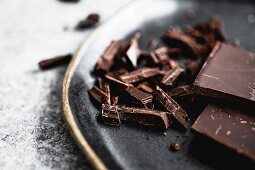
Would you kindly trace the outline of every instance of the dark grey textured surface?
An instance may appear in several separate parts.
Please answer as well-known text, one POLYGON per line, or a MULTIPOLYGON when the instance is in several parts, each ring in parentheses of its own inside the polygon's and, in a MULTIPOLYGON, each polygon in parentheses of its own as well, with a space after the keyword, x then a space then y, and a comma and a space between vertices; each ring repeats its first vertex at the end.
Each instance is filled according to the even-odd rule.
MULTIPOLYGON (((85 52, 83 57, 76 70, 71 83, 69 96, 71 108, 84 135, 92 147, 110 169, 117 168, 122 169, 229 169, 253 169, 254 164, 248 161, 249 164, 243 163, 239 158, 241 157, 234 158, 233 153, 225 154, 228 150, 219 146, 215 147, 215 143, 211 143, 201 138, 196 139, 189 129, 186 133, 182 133, 173 128, 169 128, 166 137, 161 133, 150 130, 123 124, 121 127, 113 127, 102 124, 98 119, 99 111, 89 100, 87 90, 92 84, 93 77, 91 77, 90 73, 97 59, 100 55, 99 53, 106 47, 100 38, 104 35, 115 37, 123 30, 121 39, 127 37, 131 32, 127 33, 125 29, 122 29, 124 17, 112 22, 112 27, 121 31, 116 33, 109 29, 108 25, 87 44, 89 50, 85 52), (168 150, 170 142, 177 142, 181 144, 181 150, 175 153, 168 150)), ((213 15, 218 15, 223 19, 228 37, 231 41, 238 37, 242 47, 250 50, 254 50, 254 22, 249 21, 248 16, 254 15, 254 5, 252 1, 235 1, 231 4, 230 1, 178 1, 177 5, 175 4, 176 10, 171 14, 140 25, 137 29, 142 31, 141 43, 144 48, 152 36, 160 37, 163 30, 170 26, 179 26, 183 27, 188 24, 194 24, 199 21, 207 19, 213 15), (194 13, 194 17, 186 16, 190 12, 194 13)), ((126 18, 126 23, 133 24, 130 20, 133 17, 126 18)), ((139 13, 136 18, 140 18, 139 13)))
POLYGON ((124 4, 128 2, 128 0, 117 3, 114 1, 86 0, 82 0, 78 3, 62 3, 56 0, 1 0, 0 3, 0 72, 1 73, 0 86, 0 169, 89 169, 84 156, 77 147, 70 135, 60 115, 59 94, 65 70, 65 66, 47 71, 39 71, 37 64, 40 60, 57 55, 73 52, 91 31, 78 32, 73 29, 79 20, 84 18, 89 12, 100 12, 103 21, 111 14, 124 4))

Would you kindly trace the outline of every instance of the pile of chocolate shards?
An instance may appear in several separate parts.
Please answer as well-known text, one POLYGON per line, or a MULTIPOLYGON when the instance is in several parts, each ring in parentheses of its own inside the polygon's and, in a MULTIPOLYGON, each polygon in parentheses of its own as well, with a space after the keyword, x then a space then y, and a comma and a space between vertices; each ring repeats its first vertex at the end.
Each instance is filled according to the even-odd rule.
POLYGON ((252 109, 255 104, 255 54, 241 49, 225 40, 220 20, 214 17, 208 21, 199 23, 194 26, 186 28, 183 32, 179 29, 175 28, 168 29, 162 36, 162 41, 166 45, 158 48, 155 39, 150 45, 150 51, 144 51, 139 48, 139 33, 135 34, 129 42, 122 40, 112 41, 105 50, 95 67, 96 82, 94 87, 88 91, 92 97, 101 108, 101 119, 104 123, 118 126, 125 122, 130 122, 156 128, 164 131, 172 125, 176 125, 181 128, 186 129, 193 123, 192 129, 197 132, 206 136, 250 158, 255 160, 255 116, 252 109), (193 115, 200 115, 198 118, 193 115))

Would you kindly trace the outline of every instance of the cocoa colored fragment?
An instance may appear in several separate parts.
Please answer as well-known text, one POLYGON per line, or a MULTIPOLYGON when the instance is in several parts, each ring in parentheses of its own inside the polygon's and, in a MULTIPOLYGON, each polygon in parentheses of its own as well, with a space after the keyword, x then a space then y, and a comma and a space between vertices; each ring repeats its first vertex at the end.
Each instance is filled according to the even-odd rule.
POLYGON ((103 122, 110 125, 114 125, 119 126, 121 124, 121 120, 118 112, 118 106, 114 105, 104 104, 102 104, 102 110, 101 117, 103 122))
POLYGON ((188 116, 184 110, 180 107, 178 103, 177 103, 165 92, 159 87, 157 85, 157 89, 155 93, 154 94, 156 101, 158 101, 166 110, 170 112, 173 116, 182 126, 186 128, 188 127, 188 123, 189 119, 188 116))
POLYGON ((137 70, 120 76, 121 80, 126 83, 135 83, 151 77, 153 77, 159 74, 160 74, 160 70, 157 68, 144 68, 137 70))
POLYGON ((89 90, 90 95, 98 102, 101 103, 106 103, 110 104, 109 102, 110 98, 109 97, 111 96, 109 96, 102 90, 95 86, 93 87, 89 90))
POLYGON ((176 83, 178 79, 184 71, 183 69, 179 67, 176 67, 172 69, 165 73, 165 75, 162 80, 161 83, 166 86, 172 86, 176 83))
POLYGON ((59 56, 52 58, 40 61, 39 64, 39 68, 43 70, 49 69, 54 67, 59 66, 64 64, 69 63, 70 59, 71 61, 72 55, 73 54, 69 54, 65 55, 59 56))
POLYGON ((88 15, 85 19, 80 21, 77 26, 76 29, 80 30, 93 27, 99 22, 100 18, 99 14, 93 13, 92 13, 88 15))
POLYGON ((150 94, 142 91, 135 87, 130 87, 126 89, 126 91, 129 95, 134 101, 135 102, 137 102, 146 107, 150 107, 152 102, 153 96, 150 94))
POLYGON ((176 143, 171 143, 170 148, 172 151, 178 151, 180 148, 180 144, 176 143))

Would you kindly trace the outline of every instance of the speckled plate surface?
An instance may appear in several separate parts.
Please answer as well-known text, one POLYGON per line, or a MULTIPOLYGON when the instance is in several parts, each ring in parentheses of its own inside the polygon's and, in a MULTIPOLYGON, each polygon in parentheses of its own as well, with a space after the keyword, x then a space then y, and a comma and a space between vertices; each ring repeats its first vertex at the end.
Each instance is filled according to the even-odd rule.
MULTIPOLYGON (((86 40, 77 51, 67 70, 63 84, 62 97, 62 104, 63 116, 74 138, 96 169, 198 169, 219 169, 220 163, 214 163, 217 158, 213 158, 208 162, 197 155, 202 155, 202 157, 211 157, 210 147, 207 147, 208 151, 194 154, 191 150, 192 141, 195 141, 194 136, 189 130, 185 133, 169 128, 166 138, 162 133, 123 124, 121 127, 113 127, 102 124, 98 119, 99 111, 90 101, 87 91, 94 83, 94 77, 90 74, 96 62, 110 41, 130 37, 135 31, 140 30, 142 33, 140 44, 142 49, 146 49, 149 41, 152 37, 160 37, 165 29, 172 26, 176 26, 185 27, 185 25, 191 25, 197 22, 205 20, 214 15, 220 16, 224 22, 226 32, 229 39, 234 40, 236 37, 243 47, 250 50, 254 50, 255 38, 255 21, 254 17, 255 11, 254 2, 250 1, 218 1, 210 0, 206 1, 164 0, 138 0, 128 6, 118 14, 101 26, 86 40), (176 142, 180 143, 182 147, 180 151, 175 153, 168 150, 170 142, 176 142)), ((221 158, 224 160, 228 158, 221 158)))

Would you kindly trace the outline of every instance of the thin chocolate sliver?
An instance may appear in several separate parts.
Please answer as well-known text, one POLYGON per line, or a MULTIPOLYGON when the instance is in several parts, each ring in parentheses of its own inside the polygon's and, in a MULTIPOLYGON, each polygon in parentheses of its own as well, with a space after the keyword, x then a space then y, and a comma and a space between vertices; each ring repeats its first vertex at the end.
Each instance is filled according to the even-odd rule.
POLYGON ((222 43, 217 43, 214 49, 203 66, 195 80, 194 85, 196 92, 202 95, 238 101, 248 104, 254 105, 255 101, 255 53, 243 50, 237 47, 222 43))
POLYGON ((150 107, 150 106, 152 102, 153 97, 152 95, 142 91, 135 87, 130 87, 126 89, 126 91, 130 96, 130 97, 134 98, 132 99, 136 101, 134 102, 137 102, 145 106, 146 107, 150 107))
POLYGON ((68 55, 59 56, 49 59, 44 60, 39 62, 39 65, 40 69, 44 70, 48 69, 61 65, 68 63, 69 63, 70 59, 71 61, 72 55, 73 54, 66 54, 68 55))
POLYGON ((160 70, 157 68, 144 68, 137 70, 120 76, 121 80, 125 82, 126 83, 135 83, 143 80, 157 75, 160 74, 160 70))
POLYGON ((124 88, 131 87, 134 85, 123 82, 120 78, 119 75, 113 73, 109 73, 105 76, 108 81, 112 84, 118 87, 124 88))
POLYGON ((169 86, 173 86, 184 71, 182 68, 178 67, 174 68, 170 70, 167 72, 166 73, 161 82, 164 85, 169 86))
POLYGON ((102 104, 102 112, 101 116, 103 122, 110 125, 114 125, 119 126, 121 124, 121 120, 118 112, 118 106, 106 104, 102 104))
POLYGON ((166 110, 170 112, 173 116, 182 126, 186 128, 188 127, 188 123, 189 119, 188 116, 184 110, 180 107, 178 103, 177 103, 166 93, 159 87, 157 85, 157 89, 155 93, 154 93, 156 101, 158 101, 166 110))
POLYGON ((209 104, 206 108, 201 114, 192 127, 192 129, 199 133, 204 135, 209 138, 223 145, 232 149, 239 154, 243 155, 255 161, 255 147, 254 143, 255 139, 255 119, 251 109, 250 111, 239 108, 235 105, 231 104, 232 105, 214 104, 209 104))

